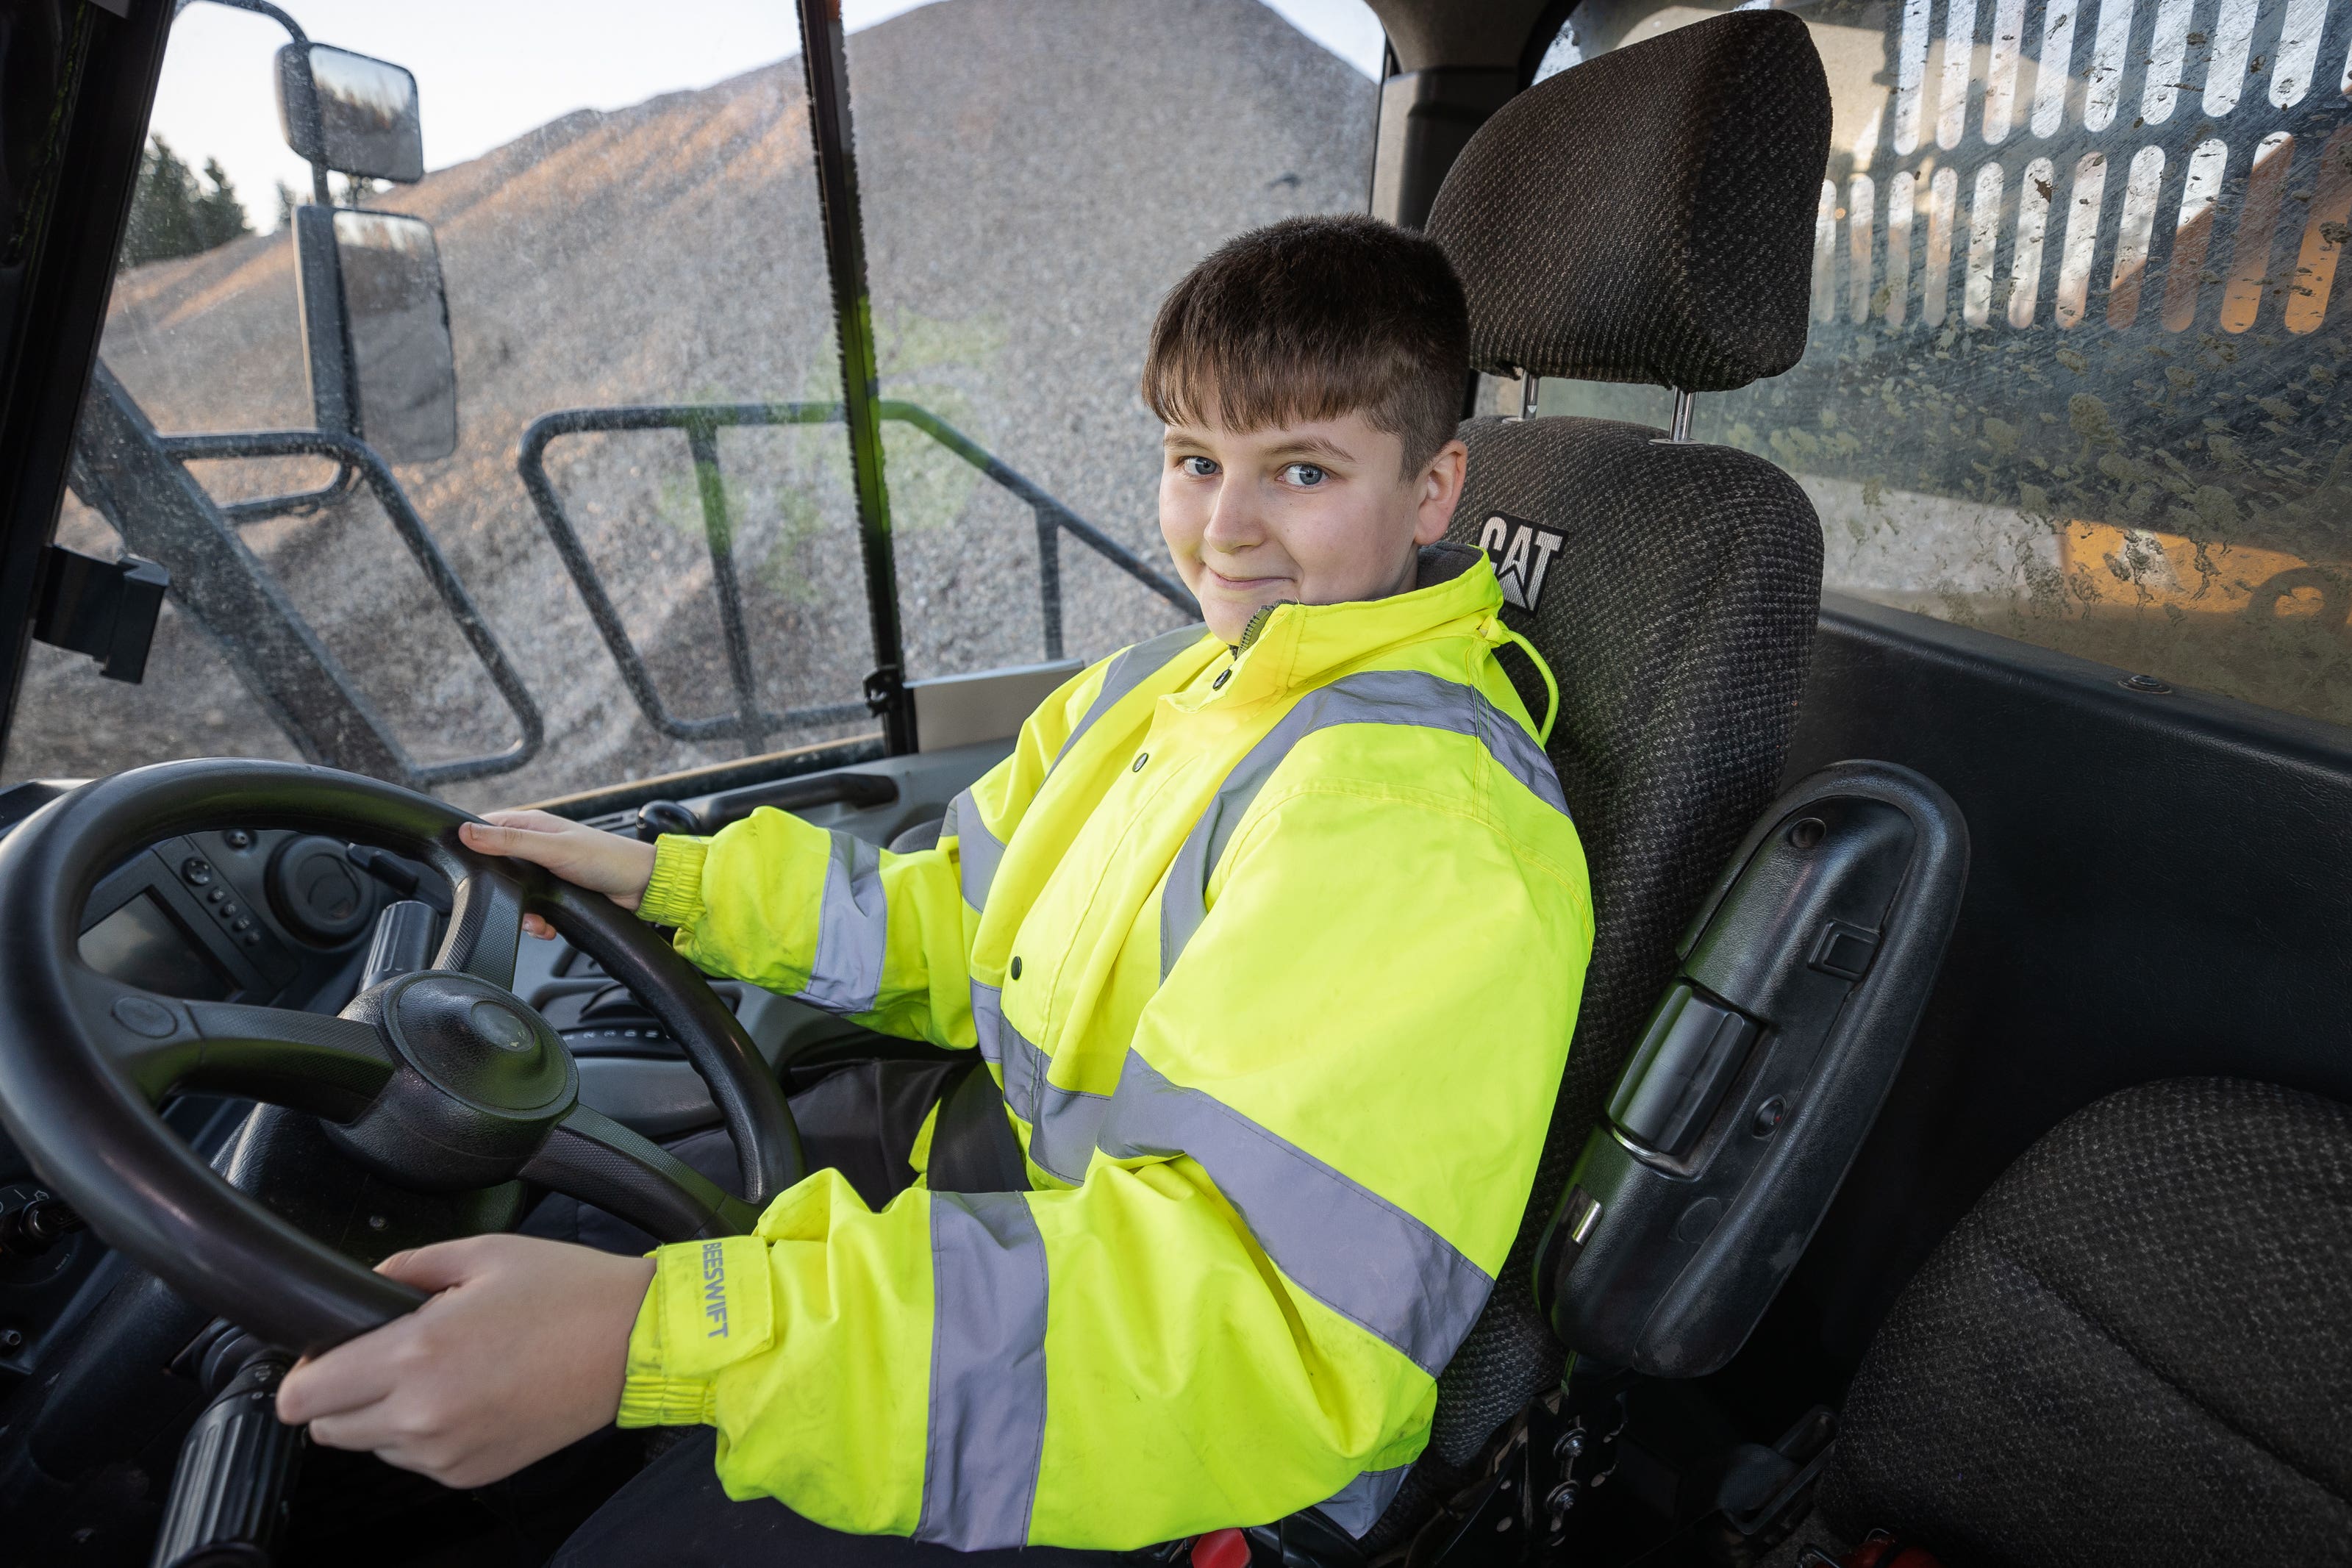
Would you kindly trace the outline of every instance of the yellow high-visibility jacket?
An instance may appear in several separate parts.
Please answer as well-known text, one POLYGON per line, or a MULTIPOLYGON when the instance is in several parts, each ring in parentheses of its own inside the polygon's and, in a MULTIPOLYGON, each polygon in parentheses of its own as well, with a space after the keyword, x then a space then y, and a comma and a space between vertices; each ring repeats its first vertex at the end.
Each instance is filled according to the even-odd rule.
POLYGON ((1012 755, 956 800, 936 850, 898 855, 767 809, 707 840, 663 838, 644 909, 697 965, 832 1009, 889 1033, 980 1051, 1002 1081, 1034 1190, 1009 1195, 907 1192, 876 1214, 835 1171, 818 1171, 773 1202, 752 1237, 665 1247, 631 1342, 622 1424, 713 1424, 728 1494, 774 1497, 823 1525, 978 1549, 1030 1543, 1123 1549, 1319 1506, 1344 1529, 1368 1530, 1427 1440, 1437 1375, 1481 1310, 1521 1218, 1568 1049, 1593 930, 1585 862, 1556 776, 1499 662, 1501 593, 1484 555, 1442 545, 1423 553, 1423 587, 1386 600, 1264 611, 1237 651, 1195 627, 1134 646, 1073 678, 1026 722, 1012 755))

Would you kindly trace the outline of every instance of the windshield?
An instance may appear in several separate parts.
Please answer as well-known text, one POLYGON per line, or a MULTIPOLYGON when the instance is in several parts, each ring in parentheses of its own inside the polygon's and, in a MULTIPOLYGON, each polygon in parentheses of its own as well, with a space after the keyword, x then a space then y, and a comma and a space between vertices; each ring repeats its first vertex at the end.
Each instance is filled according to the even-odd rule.
MULTIPOLYGON (((5 758, 5 778, 81 777, 186 755, 302 757, 412 782, 478 809, 877 732, 862 688, 876 664, 840 396, 840 366, 793 8, 695 0, 660 8, 546 2, 467 10, 319 4, 295 16, 319 42, 318 92, 357 72, 397 108, 411 75, 426 172, 414 184, 331 174, 331 215, 278 121, 287 30, 261 15, 197 3, 176 21, 58 542, 90 556, 158 559, 174 578, 142 685, 104 680, 89 658, 35 644, 5 758), (341 433, 349 445, 215 439, 284 431, 341 433)), ((908 671, 914 677, 1104 653, 1183 620, 1153 520, 1159 434, 1135 392, 1146 330, 1160 293, 1207 249, 1238 229, 1294 212, 1361 207, 1368 193, 1379 29, 1360 4, 1290 6, 1313 35, 1256 1, 1094 7, 1076 34, 1002 0, 940 0, 854 32, 851 79, 908 671)))

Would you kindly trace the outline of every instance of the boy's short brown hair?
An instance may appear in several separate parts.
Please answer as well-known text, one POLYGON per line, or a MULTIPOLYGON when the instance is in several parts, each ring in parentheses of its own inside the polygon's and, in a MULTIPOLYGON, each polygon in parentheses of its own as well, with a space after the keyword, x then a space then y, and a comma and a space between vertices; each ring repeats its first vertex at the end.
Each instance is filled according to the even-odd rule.
POLYGON ((1402 438, 1404 476, 1414 476, 1455 433, 1468 376, 1468 317, 1461 284, 1435 242, 1366 215, 1294 217, 1240 235, 1202 260, 1172 288, 1155 319, 1142 377, 1141 392, 1150 410, 1167 424, 1216 423, 1242 432, 1360 412, 1372 426, 1402 438))

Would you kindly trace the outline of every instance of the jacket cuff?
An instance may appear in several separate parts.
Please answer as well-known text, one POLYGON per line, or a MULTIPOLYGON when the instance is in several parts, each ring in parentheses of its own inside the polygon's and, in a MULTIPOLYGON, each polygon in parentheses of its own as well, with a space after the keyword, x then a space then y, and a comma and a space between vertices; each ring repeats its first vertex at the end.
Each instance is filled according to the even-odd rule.
POLYGON ((657 1267, 633 1327, 617 1421, 624 1427, 716 1424, 717 1375, 727 1367, 770 1348, 775 1339, 766 1244, 751 1236, 661 1247, 653 1254, 657 1267))
POLYGON ((630 1376, 625 1384, 615 1425, 623 1428, 716 1425, 716 1386, 710 1380, 688 1380, 630 1376))
POLYGON ((663 835, 656 840, 656 856, 651 878, 635 913, 647 923, 688 929, 699 921, 705 907, 702 894, 702 874, 710 840, 690 836, 663 835))

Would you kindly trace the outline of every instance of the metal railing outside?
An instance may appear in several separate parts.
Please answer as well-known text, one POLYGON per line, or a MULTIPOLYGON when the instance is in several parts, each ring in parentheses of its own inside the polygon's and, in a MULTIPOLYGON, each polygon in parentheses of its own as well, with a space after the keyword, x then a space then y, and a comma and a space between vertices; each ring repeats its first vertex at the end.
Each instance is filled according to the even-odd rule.
MULTIPOLYGON (((733 553, 733 528, 718 450, 718 432, 727 428, 837 423, 845 417, 840 403, 786 402, 630 406, 559 411, 534 420, 520 442, 517 465, 522 482, 635 701, 655 728, 674 739, 697 742, 732 737, 755 754, 775 730, 866 717, 872 706, 864 700, 770 713, 761 707, 733 553), (705 717, 680 717, 667 708, 568 517, 544 465, 547 446, 562 435, 675 428, 686 434, 693 465, 736 712, 705 717)), ((912 403, 884 399, 877 404, 881 419, 911 425, 1030 507, 1035 521, 1045 657, 1059 660, 1064 651, 1059 536, 1066 532, 1189 615, 1198 613, 1192 596, 1038 486, 930 412, 912 403)))
MULTIPOLYGON (((378 733, 399 771, 398 780, 420 791, 513 771, 535 758, 545 740, 544 720, 527 686, 482 613, 382 456, 357 437, 327 432, 268 431, 153 436, 154 446, 179 464, 305 456, 332 459, 340 465, 337 479, 319 491, 268 502, 279 515, 299 510, 295 505, 330 497, 344 486, 345 475, 368 486, 516 721, 520 733, 515 742, 494 753, 428 762, 413 761, 356 690, 338 677, 336 683, 351 714, 378 733)), ((241 517, 208 497, 223 525, 256 520, 258 515, 241 517)))

